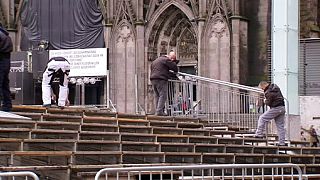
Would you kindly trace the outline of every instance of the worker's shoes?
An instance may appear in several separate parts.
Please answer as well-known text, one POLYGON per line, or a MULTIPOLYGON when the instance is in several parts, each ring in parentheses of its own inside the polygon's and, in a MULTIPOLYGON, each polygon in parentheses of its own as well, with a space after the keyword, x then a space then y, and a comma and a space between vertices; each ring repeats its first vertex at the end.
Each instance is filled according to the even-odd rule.
POLYGON ((51 108, 51 104, 44 104, 43 107, 47 108, 51 108))

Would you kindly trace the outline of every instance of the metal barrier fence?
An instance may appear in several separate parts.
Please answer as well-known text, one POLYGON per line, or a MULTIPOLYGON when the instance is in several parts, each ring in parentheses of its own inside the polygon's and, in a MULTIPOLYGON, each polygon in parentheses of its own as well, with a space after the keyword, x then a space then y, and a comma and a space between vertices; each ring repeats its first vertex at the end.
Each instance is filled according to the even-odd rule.
POLYGON ((257 121, 260 114, 266 110, 266 107, 263 102, 264 97, 262 89, 242 85, 193 75, 182 73, 178 73, 180 80, 173 80, 169 81, 168 99, 167 110, 169 115, 176 116, 184 116, 197 117, 208 120, 208 122, 223 123, 251 129, 255 129, 257 125, 257 121))
POLYGON ((11 177, 11 178, 16 180, 19 179, 15 177, 20 177, 21 180, 22 178, 27 180, 29 179, 28 177, 32 178, 34 180, 39 180, 39 178, 35 173, 28 171, 22 171, 20 172, 0 172, 0 180, 2 180, 4 176, 5 177, 11 177))
POLYGON ((200 165, 178 166, 159 166, 139 167, 117 168, 106 168, 99 171, 95 176, 95 180, 108 179, 140 179, 151 179, 149 180, 158 179, 171 179, 191 180, 202 179, 200 180, 209 179, 213 180, 218 179, 263 179, 281 179, 285 178, 288 179, 295 179, 302 180, 302 172, 299 166, 294 164, 226 164, 217 164, 213 165, 200 165))

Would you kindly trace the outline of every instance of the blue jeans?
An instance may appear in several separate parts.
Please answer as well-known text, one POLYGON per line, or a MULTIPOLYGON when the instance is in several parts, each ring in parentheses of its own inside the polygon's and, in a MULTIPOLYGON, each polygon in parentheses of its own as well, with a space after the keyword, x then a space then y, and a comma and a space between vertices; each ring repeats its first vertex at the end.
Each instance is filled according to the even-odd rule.
POLYGON ((7 55, 0 54, 0 94, 2 106, 1 109, 3 111, 11 111, 12 107, 11 95, 10 91, 9 82, 10 62, 10 54, 5 54, 7 55))

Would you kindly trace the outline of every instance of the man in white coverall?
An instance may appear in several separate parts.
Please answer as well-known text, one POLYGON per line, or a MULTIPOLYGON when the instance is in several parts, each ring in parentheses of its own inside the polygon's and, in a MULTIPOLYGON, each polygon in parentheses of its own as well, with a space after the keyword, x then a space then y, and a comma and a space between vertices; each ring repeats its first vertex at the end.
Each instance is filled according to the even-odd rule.
POLYGON ((70 64, 65 58, 61 57, 54 57, 49 60, 45 72, 43 73, 42 88, 42 93, 43 107, 47 107, 47 108, 51 107, 51 85, 53 81, 55 78, 59 78, 59 91, 58 104, 59 108, 63 109, 66 105, 66 102, 68 94, 68 78, 70 70, 70 64))

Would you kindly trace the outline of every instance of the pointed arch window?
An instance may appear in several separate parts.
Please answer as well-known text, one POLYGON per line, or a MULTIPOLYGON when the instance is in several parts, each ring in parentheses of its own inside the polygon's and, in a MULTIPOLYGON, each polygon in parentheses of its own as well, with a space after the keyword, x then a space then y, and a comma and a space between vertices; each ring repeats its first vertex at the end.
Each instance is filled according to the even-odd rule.
POLYGON ((185 28, 182 32, 178 42, 178 48, 179 58, 182 60, 188 61, 189 60, 195 60, 197 59, 198 49, 197 44, 197 40, 194 33, 188 28, 185 28))

